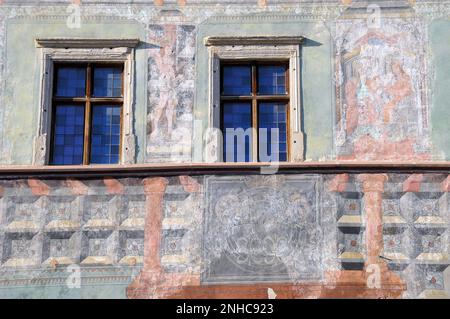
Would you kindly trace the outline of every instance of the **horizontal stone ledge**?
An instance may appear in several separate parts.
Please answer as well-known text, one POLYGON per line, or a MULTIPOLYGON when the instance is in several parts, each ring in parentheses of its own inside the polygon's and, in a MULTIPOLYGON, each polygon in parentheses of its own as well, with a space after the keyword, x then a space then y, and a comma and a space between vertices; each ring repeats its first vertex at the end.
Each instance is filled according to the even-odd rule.
POLYGON ((39 38, 35 40, 36 47, 41 48, 83 48, 87 49, 92 48, 114 48, 123 47, 134 48, 138 46, 140 42, 140 39, 97 39, 91 38, 87 39, 81 38, 39 38))
POLYGON ((334 161, 314 162, 283 163, 273 164, 265 162, 255 163, 161 163, 122 165, 90 165, 82 166, 78 165, 56 166, 7 165, 0 166, 0 179, 9 179, 34 177, 43 178, 59 178, 76 177, 80 178, 111 177, 134 177, 157 176, 204 175, 271 174, 300 174, 304 173, 317 174, 329 174, 350 173, 354 174, 371 173, 375 174, 382 173, 404 173, 408 174, 419 173, 439 173, 450 174, 450 161, 404 162, 376 161, 334 161))
POLYGON ((204 40, 204 44, 207 46, 217 46, 234 45, 238 46, 243 45, 268 45, 272 46, 283 45, 300 45, 304 41, 304 37, 300 36, 255 36, 251 37, 231 36, 207 37, 204 40))

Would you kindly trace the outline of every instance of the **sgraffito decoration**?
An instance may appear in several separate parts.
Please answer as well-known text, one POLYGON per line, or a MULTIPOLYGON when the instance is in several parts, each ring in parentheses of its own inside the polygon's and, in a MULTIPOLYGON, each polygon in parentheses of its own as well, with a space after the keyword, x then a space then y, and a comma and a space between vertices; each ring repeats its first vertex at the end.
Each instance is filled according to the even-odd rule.
POLYGON ((241 281, 257 282, 286 280, 291 281, 321 277, 320 266, 321 258, 319 253, 321 245, 319 192, 320 178, 304 176, 292 178, 287 177, 262 180, 252 177, 215 177, 208 180, 207 189, 208 204, 205 213, 205 228, 203 246, 206 270, 203 277, 204 282, 217 282, 221 283, 241 281))
POLYGON ((425 40, 424 29, 420 20, 414 19, 383 19, 379 28, 368 28, 367 21, 362 19, 354 21, 341 21, 337 23, 336 63, 337 93, 336 144, 338 159, 379 160, 408 160, 412 159, 425 160, 430 158, 429 115, 426 85, 426 57, 423 44, 425 40))

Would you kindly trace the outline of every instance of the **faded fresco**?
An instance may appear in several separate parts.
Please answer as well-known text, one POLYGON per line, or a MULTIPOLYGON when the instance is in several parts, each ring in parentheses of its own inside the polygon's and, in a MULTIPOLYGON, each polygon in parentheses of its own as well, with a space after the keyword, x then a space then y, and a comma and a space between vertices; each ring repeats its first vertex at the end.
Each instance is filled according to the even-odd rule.
POLYGON ((194 62, 195 54, 195 27, 188 25, 151 25, 149 29, 149 70, 148 74, 149 98, 147 157, 149 161, 190 161, 191 153, 191 144, 193 120, 194 62))
POLYGON ((450 5, 443 1, 340 1, 259 1, 253 0, 193 1, 73 1, 73 15, 78 11, 79 24, 68 24, 67 0, 24 1, 0 0, 0 164, 0 238, 0 298, 269 298, 354 298, 450 298, 450 167, 448 163, 427 163, 427 168, 413 166, 428 160, 449 160, 450 150, 446 137, 449 120, 450 56, 450 5), (132 135, 136 135, 137 161, 124 166, 80 168, 70 174, 57 168, 27 167, 25 173, 12 172, 8 164, 31 165, 41 99, 42 64, 34 36, 53 38, 139 38, 135 59, 132 135), (210 123, 209 86, 213 74, 203 36, 270 37, 281 35, 297 37, 306 34, 301 48, 299 94, 305 163, 290 163, 273 175, 260 175, 244 166, 228 168, 220 163, 186 165, 197 159, 202 160, 203 143, 193 143, 196 118, 206 127, 210 123), (405 170, 370 168, 363 161, 404 161, 405 170), (366 5, 375 2, 380 3, 381 23, 368 23, 366 5), (368 282, 368 272, 380 270, 379 282, 368 282), (153 165, 176 162, 178 167, 153 165))
POLYGON ((338 159, 378 160, 405 160, 416 159, 425 160, 430 158, 429 115, 426 87, 427 83, 426 54, 424 50, 425 34, 420 20, 412 19, 399 20, 395 19, 382 19, 382 28, 369 27, 366 20, 337 23, 336 64, 338 81, 337 86, 338 93, 336 138, 337 154, 338 159))
MULTIPOLYGON (((448 271, 450 264, 449 237, 450 177, 446 174, 350 174, 330 175, 280 174, 276 176, 200 176, 195 178, 184 176, 144 178, 108 178, 59 180, 45 179, 0 180, 0 209, 4 217, 0 222, 0 298, 26 285, 37 292, 51 285, 64 288, 62 292, 48 290, 49 296, 72 297, 89 291, 91 285, 106 284, 111 295, 124 296, 128 286, 128 296, 144 298, 167 297, 186 286, 200 291, 212 283, 222 285, 248 283, 282 282, 294 284, 335 285, 336 278, 346 274, 355 280, 364 272, 374 251, 379 265, 400 278, 407 285, 402 297, 448 297, 450 290, 448 271), (80 276, 80 288, 65 287, 71 272, 66 269, 75 269, 80 276), (382 233, 374 234, 370 230, 376 213, 384 221, 382 233), (374 204, 370 198, 374 195, 378 196, 374 204), (330 273, 336 276, 330 280, 330 273)), ((305 297, 318 295, 305 289, 305 297)))
POLYGON ((320 190, 322 181, 315 176, 298 176, 294 177, 282 176, 276 178, 258 179, 254 177, 238 177, 212 178, 208 179, 208 205, 205 217, 205 240, 208 244, 205 248, 205 266, 204 281, 225 283, 244 281, 261 282, 268 281, 318 279, 321 275, 321 252, 322 242, 320 190), (259 207, 266 207, 262 212, 259 207))

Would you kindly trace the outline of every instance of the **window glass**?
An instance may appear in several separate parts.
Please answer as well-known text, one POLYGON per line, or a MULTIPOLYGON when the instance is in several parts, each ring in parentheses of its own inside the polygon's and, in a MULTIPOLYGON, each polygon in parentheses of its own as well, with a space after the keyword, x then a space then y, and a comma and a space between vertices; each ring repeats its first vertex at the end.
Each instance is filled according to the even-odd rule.
POLYGON ((262 128, 266 133, 266 139, 262 138, 265 135, 261 135, 259 141, 259 148, 262 149, 262 153, 271 156, 273 151, 275 151, 278 147, 279 157, 279 161, 287 161, 287 112, 286 114, 287 105, 282 103, 260 103, 258 109, 258 117, 259 131, 260 133, 262 128), (274 146, 272 143, 272 129, 278 129, 278 140, 274 146))
POLYGON ((80 164, 112 164, 120 162, 121 127, 121 116, 123 104, 122 93, 122 78, 123 67, 111 64, 82 63, 68 66, 67 64, 55 65, 55 89, 52 107, 54 108, 52 120, 53 127, 50 163, 55 165, 80 164))
POLYGON ((224 160, 230 162, 269 161, 288 161, 288 133, 287 129, 289 97, 287 93, 287 86, 289 73, 287 64, 283 62, 254 61, 232 65, 229 60, 222 67, 222 76, 221 81, 222 93, 220 97, 221 101, 221 127, 224 138, 223 150, 224 160), (227 130, 240 128, 241 135, 250 128, 240 139, 236 135, 237 131, 226 132, 227 130), (231 134, 234 141, 234 147, 231 139, 227 139, 227 134, 231 134), (239 147, 238 140, 244 144, 239 147), (259 133, 252 135, 251 131, 259 133), (279 132, 276 137, 276 128, 279 132), (253 155, 252 151, 259 152, 253 155), (276 157, 273 152, 277 153, 276 157))
POLYGON ((56 90, 56 96, 63 97, 84 97, 86 93, 86 72, 85 68, 73 67, 60 67, 57 69, 56 90))
POLYGON ((119 159, 120 139, 120 129, 121 107, 115 106, 105 106, 93 106, 92 121, 91 158, 91 163, 96 164, 111 164, 118 163, 119 159))
POLYGON ((119 67, 97 67, 93 69, 94 79, 94 85, 93 96, 98 97, 118 97, 122 96, 122 69, 119 67))
POLYGON ((252 89, 251 70, 251 66, 223 66, 223 79, 222 86, 224 95, 239 96, 251 95, 252 89))
POLYGON ((251 159, 250 155, 251 151, 251 134, 247 129, 252 127, 251 103, 223 103, 223 117, 224 151, 224 156, 223 154, 224 161, 237 162, 249 162, 251 159), (235 141, 232 143, 227 143, 230 141, 235 141), (249 136, 245 134, 249 132, 249 136))
POLYGON ((85 114, 83 105, 57 105, 56 107, 55 118, 53 148, 53 164, 60 165, 73 165, 82 164, 83 160, 84 130, 84 118, 85 114))
POLYGON ((283 95, 287 93, 286 86, 286 66, 281 65, 279 66, 259 66, 258 71, 258 94, 263 95, 283 95))

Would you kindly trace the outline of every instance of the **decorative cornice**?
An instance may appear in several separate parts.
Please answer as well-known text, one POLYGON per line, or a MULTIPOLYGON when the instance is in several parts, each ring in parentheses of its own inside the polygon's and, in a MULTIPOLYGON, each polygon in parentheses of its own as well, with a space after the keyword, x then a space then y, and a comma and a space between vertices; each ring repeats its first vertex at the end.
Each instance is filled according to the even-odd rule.
MULTIPOLYGON (((187 175, 222 175, 245 174, 259 174, 262 168, 273 167, 273 163, 264 163, 160 163, 124 165, 51 166, 5 165, 0 167, 0 180, 8 180, 22 178, 57 178, 61 179, 72 178, 102 178, 106 176, 113 177, 155 177, 187 175)), ((328 161, 322 162, 279 163, 279 174, 298 174, 302 173, 321 174, 334 174, 351 173, 358 174, 403 173, 407 174, 432 173, 441 173, 450 174, 450 161, 408 162, 374 161, 328 161)))
POLYGON ((35 40, 36 47, 41 48, 111 48, 124 47, 133 48, 137 47, 140 42, 140 39, 92 39, 70 38, 40 38, 35 40))
POLYGON ((204 40, 204 44, 207 46, 213 46, 236 45, 298 45, 303 42, 304 38, 300 36, 255 36, 253 37, 206 37, 204 40))

